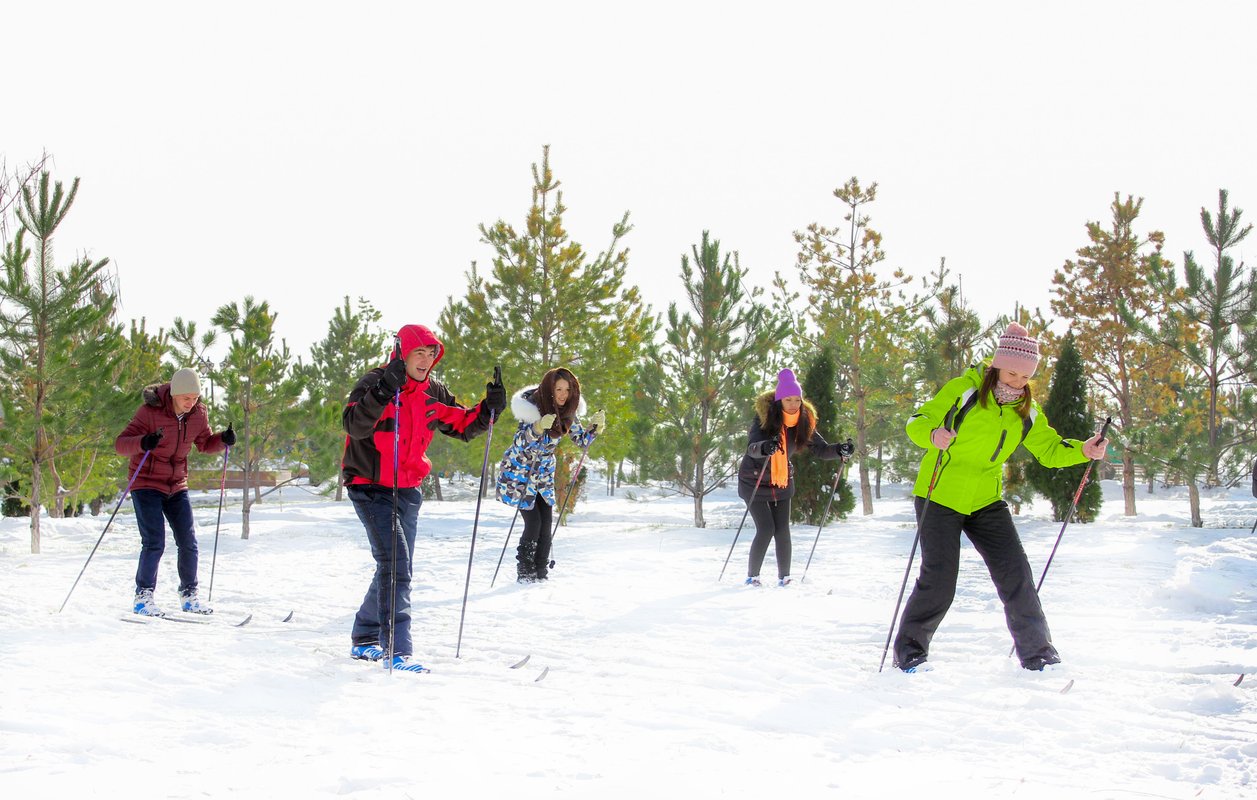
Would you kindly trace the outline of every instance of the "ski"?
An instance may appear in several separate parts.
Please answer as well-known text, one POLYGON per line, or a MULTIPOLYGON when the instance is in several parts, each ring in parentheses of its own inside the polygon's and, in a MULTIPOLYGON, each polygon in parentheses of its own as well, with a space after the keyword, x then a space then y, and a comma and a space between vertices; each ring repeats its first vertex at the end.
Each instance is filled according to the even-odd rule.
POLYGON ((1242 682, 1244 680, 1245 674, 1241 673, 1238 677, 1233 684, 1233 686, 1238 687, 1242 682))
MULTIPOLYGON (((232 624, 233 627, 244 627, 252 621, 254 617, 254 613, 248 613, 243 619, 238 622, 232 624)), ((278 621, 280 624, 289 622, 293 620, 295 614, 295 610, 291 610, 283 618, 278 621)))
POLYGON ((509 666, 510 669, 518 669, 522 667, 527 664, 532 654, 527 654, 524 658, 517 662, 509 666))
POLYGON ((539 675, 535 678, 533 682, 538 682, 545 678, 548 674, 549 670, 549 666, 546 666, 539 675))
POLYGON ((211 620, 201 615, 197 615, 195 618, 187 616, 159 615, 142 615, 132 614, 120 616, 120 621, 136 624, 149 624, 151 621, 158 620, 188 624, 205 625, 213 624, 211 620))
POLYGON ((1059 692, 1062 695, 1067 693, 1071 690, 1075 683, 1074 679, 1070 679, 1068 682, 1059 692))

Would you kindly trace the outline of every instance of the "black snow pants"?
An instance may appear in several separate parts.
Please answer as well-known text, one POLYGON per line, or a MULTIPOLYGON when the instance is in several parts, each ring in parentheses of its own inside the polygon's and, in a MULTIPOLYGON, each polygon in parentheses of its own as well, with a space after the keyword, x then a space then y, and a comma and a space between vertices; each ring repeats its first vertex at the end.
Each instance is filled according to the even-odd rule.
MULTIPOLYGON (((1001 500, 966 515, 931 501, 920 536, 921 570, 901 618, 894 644, 895 662, 902 670, 926 660, 932 638, 954 599, 958 576, 962 530, 966 534, 985 563, 1004 606, 1006 621, 1022 664, 1036 657, 1058 658, 1035 587, 1033 575, 1006 502, 1001 500)), ((925 498, 915 497, 918 524, 926 505, 925 498)))

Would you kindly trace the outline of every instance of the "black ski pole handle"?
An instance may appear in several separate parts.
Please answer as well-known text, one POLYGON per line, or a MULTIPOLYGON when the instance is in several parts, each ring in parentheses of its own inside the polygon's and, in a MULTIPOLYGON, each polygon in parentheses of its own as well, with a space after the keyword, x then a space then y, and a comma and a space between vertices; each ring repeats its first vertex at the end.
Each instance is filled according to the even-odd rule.
POLYGON ((1109 429, 1112 424, 1112 417, 1106 417, 1105 423, 1100 432, 1100 436, 1099 441, 1103 441, 1107 440, 1107 435, 1109 429))
POLYGON ((394 344, 392 358, 401 358, 401 345, 400 336, 394 334, 393 340, 394 344))
POLYGON ((1097 443, 1106 441, 1109 428, 1112 424, 1112 417, 1106 417, 1106 420, 1099 434, 1099 438, 1097 443))

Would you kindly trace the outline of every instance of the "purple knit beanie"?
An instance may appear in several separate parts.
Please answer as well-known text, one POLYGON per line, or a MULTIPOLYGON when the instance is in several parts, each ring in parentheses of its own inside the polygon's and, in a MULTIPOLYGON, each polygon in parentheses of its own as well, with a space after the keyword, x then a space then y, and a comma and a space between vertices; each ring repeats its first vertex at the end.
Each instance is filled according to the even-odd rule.
POLYGON ((790 369, 783 369, 779 373, 774 399, 778 401, 788 397, 802 397, 802 390, 792 370, 790 369))
POLYGON ((1039 348, 1037 339, 1033 338, 1023 326, 1014 322, 1009 324, 1005 332, 999 338, 991 366, 998 369, 1011 369, 1031 375, 1036 371, 1040 358, 1039 348))

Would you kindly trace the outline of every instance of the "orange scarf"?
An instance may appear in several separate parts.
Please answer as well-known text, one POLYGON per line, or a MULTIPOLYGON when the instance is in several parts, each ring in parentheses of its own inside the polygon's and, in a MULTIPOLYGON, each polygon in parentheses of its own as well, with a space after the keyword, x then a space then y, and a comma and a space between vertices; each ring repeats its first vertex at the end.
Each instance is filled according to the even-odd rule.
POLYGON ((787 452, 787 431, 793 428, 798 424, 801 412, 783 413, 783 425, 780 434, 779 448, 770 458, 771 482, 774 487, 785 488, 789 485, 789 468, 787 452))

